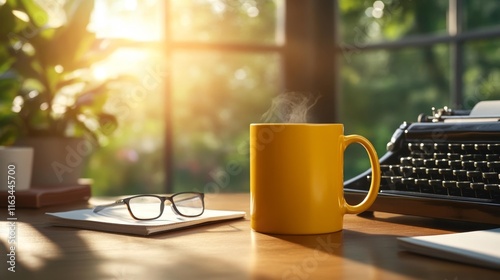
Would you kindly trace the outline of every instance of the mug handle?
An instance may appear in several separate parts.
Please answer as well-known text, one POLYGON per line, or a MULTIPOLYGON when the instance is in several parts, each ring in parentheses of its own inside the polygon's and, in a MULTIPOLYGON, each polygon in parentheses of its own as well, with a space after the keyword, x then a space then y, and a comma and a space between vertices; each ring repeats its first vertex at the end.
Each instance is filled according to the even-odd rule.
POLYGON ((367 210, 373 203, 377 197, 380 188, 381 172, 379 160, 375 149, 371 143, 367 139, 362 136, 358 135, 348 135, 344 137, 344 141, 343 152, 351 143, 358 143, 362 145, 368 153, 372 171, 371 182, 370 187, 368 193, 362 202, 356 205, 351 205, 347 203, 344 198, 344 208, 347 214, 358 214, 363 212, 367 210))

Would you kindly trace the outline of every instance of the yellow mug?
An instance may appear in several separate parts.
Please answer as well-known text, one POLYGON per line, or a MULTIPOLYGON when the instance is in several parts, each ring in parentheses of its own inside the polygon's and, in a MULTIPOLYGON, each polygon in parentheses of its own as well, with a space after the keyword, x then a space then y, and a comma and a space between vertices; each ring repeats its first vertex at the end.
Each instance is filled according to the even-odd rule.
POLYGON ((367 210, 375 200, 379 191, 380 177, 380 166, 377 154, 372 144, 364 137, 357 135, 344 135, 344 124, 328 124, 288 123, 284 124, 274 123, 250 124, 250 180, 251 202, 251 227, 258 232, 274 234, 319 234, 335 232, 343 229, 343 214, 357 214, 367 210), (350 205, 345 201, 343 193, 344 152, 347 146, 353 143, 359 143, 365 148, 369 156, 372 170, 372 179, 369 191, 364 200, 356 205, 350 205))

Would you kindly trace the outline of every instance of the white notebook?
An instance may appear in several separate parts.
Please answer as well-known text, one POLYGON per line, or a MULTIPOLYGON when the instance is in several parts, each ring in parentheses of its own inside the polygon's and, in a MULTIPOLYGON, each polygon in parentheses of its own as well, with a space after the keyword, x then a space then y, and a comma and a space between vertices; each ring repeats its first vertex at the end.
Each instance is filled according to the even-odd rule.
POLYGON ((475 231, 459 233, 413 237, 402 237, 398 238, 398 242, 401 247, 409 251, 425 255, 464 263, 491 268, 500 270, 500 228, 495 229, 475 231))
POLYGON ((176 215, 166 207, 162 216, 157 219, 148 221, 141 221, 133 219, 128 212, 126 207, 116 207, 108 209, 110 211, 103 211, 95 214, 92 209, 85 209, 53 213, 45 213, 51 216, 50 224, 54 226, 72 227, 86 229, 101 231, 140 235, 147 235, 206 224, 228 220, 243 218, 245 215, 245 211, 237 211, 215 210, 205 209, 204 213, 199 217, 187 218, 176 215))

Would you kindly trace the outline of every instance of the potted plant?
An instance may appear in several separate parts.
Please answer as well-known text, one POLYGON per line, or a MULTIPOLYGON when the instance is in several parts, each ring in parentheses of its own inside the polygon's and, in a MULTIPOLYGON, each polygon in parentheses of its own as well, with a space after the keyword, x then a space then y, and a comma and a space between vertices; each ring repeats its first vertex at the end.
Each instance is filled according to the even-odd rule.
POLYGON ((92 77, 92 65, 108 56, 115 48, 96 38, 95 34, 87 30, 93 8, 93 0, 66 1, 64 8, 66 19, 63 24, 56 26, 48 26, 48 13, 33 0, 6 0, 0 7, 0 92, 0 144, 33 146, 35 150, 32 184, 55 185, 76 184, 85 165, 85 159, 104 137, 111 135, 117 124, 117 118, 107 110, 106 101, 111 91, 116 90, 121 84, 117 82, 129 79, 123 76, 100 81, 92 77))

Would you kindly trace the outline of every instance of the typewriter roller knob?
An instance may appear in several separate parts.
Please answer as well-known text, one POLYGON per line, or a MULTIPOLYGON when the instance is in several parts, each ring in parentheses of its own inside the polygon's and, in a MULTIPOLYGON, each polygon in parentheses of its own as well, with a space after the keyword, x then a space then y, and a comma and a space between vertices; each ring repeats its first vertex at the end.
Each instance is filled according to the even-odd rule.
POLYGON ((418 115, 417 121, 420 122, 429 122, 431 121, 429 117, 424 113, 422 113, 418 115))

